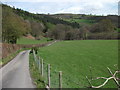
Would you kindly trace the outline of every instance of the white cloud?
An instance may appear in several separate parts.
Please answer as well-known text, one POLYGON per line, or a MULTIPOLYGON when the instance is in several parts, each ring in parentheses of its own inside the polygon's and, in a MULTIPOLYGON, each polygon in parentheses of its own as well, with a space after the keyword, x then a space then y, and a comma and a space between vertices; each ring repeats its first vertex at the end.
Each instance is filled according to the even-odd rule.
POLYGON ((120 0, 16 0, 18 1, 14 0, 1 0, 1 2, 89 2, 87 3, 92 2, 99 2, 103 3, 107 2, 111 3, 110 2, 112 3, 113 2, 118 2, 120 0))
POLYGON ((91 0, 90 2, 86 2, 89 0, 83 0, 85 1, 81 0, 81 2, 78 2, 75 6, 73 2, 73 5, 69 7, 59 11, 55 12, 56 13, 73 13, 80 14, 78 13, 84 14, 82 13, 87 14, 91 14, 89 13, 93 14, 102 15, 105 14, 103 15, 112 14, 118 14, 117 2, 116 1, 118 0, 108 0, 110 1, 106 0, 99 0, 95 1, 97 0, 91 0), (112 7, 115 6, 117 7, 112 7))
MULTIPOLYGON (((92 13, 93 14, 105 14, 103 15, 110 14, 116 14, 118 13, 117 6, 119 4, 117 4, 119 0, 17 0, 17 2, 23 2, 24 6, 20 5, 18 5, 22 7, 22 8, 31 12, 44 13, 53 13, 51 14, 60 13, 69 13, 82 14, 80 13, 84 14, 82 13, 88 14, 92 13), (39 5, 35 5, 37 6, 34 5, 31 7, 32 6, 28 7, 27 8, 28 4, 26 6, 24 2, 39 2, 39 5), (50 2, 55 2, 51 4, 50 2), (42 3, 40 2, 44 2, 44 4, 42 3)), ((16 2, 16 0, 0 0, 3 2, 16 2)))
POLYGON ((79 7, 68 7, 70 8, 66 8, 56 12, 54 13, 75 13, 75 14, 80 12, 83 8, 79 7))

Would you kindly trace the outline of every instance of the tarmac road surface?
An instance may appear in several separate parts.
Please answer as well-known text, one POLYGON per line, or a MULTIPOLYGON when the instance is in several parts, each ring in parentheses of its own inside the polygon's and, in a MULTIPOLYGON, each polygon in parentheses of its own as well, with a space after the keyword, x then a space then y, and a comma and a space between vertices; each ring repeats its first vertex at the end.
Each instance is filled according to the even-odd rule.
POLYGON ((0 85, 1 86, 2 86, 0 89, 3 88, 35 88, 35 86, 32 82, 30 75, 29 68, 29 50, 25 51, 23 51, 18 54, 15 58, 6 65, 0 69, 1 73, 0 71, 0 78, 2 74, 2 78, 0 79, 0 83, 2 80, 2 85, 0 85))

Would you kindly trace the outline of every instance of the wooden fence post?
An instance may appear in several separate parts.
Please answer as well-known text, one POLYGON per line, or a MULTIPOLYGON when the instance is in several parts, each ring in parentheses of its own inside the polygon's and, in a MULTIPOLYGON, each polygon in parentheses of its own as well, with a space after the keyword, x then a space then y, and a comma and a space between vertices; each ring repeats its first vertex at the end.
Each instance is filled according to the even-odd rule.
POLYGON ((62 71, 59 71, 59 87, 61 90, 62 86, 62 71))
POLYGON ((48 85, 50 89, 50 64, 48 64, 48 85))
POLYGON ((40 56, 38 60, 39 71, 41 74, 41 67, 40 58, 40 56))
POLYGON ((36 61, 38 69, 39 69, 39 57, 36 56, 36 61))
POLYGON ((33 49, 33 54, 35 62, 36 62, 35 51, 33 49))
POLYGON ((42 58, 41 67, 41 73, 43 77, 43 60, 42 58))

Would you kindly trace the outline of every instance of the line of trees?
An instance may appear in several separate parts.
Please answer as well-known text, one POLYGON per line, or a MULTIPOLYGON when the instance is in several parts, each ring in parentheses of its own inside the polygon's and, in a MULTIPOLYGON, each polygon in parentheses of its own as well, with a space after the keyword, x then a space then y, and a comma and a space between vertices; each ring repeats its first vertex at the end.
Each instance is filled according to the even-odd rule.
POLYGON ((47 35, 49 37, 54 39, 63 40, 73 40, 88 39, 117 39, 118 37, 118 32, 114 29, 118 28, 116 26, 112 24, 111 20, 107 19, 104 19, 102 20, 98 23, 95 24, 91 26, 86 24, 82 25, 81 27, 76 29, 70 26, 65 25, 61 24, 58 24, 55 26, 56 27, 50 30, 48 30, 47 35))

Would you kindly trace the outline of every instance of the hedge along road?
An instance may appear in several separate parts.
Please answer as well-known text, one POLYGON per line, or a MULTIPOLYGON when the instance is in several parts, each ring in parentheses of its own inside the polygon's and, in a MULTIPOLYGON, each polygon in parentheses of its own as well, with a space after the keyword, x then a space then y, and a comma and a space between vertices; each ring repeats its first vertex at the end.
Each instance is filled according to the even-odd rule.
POLYGON ((29 52, 30 52, 28 49, 27 51, 23 51, 18 54, 15 58, 6 65, 0 69, 1 73, 0 71, 0 78, 2 74, 2 78, 0 79, 0 83, 2 80, 2 87, 0 87, 1 88, 35 88, 35 86, 32 82, 32 80, 30 76, 29 67, 29 52))

